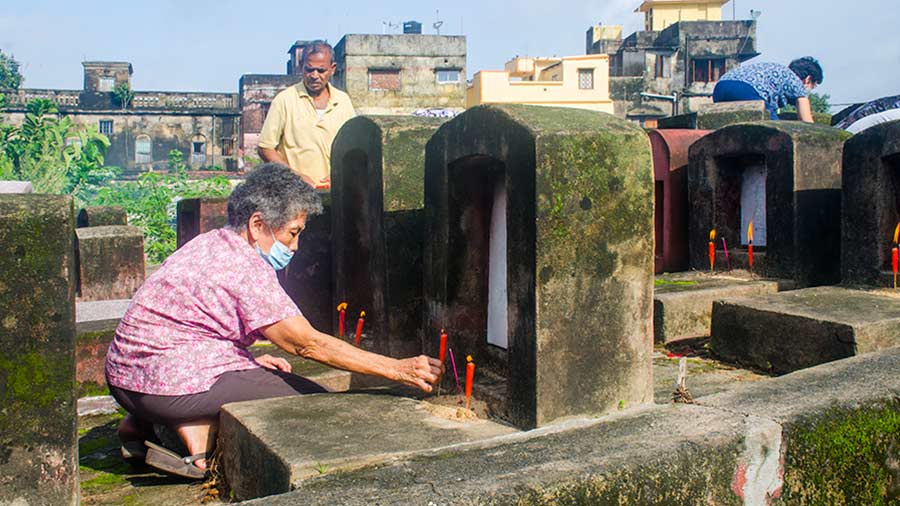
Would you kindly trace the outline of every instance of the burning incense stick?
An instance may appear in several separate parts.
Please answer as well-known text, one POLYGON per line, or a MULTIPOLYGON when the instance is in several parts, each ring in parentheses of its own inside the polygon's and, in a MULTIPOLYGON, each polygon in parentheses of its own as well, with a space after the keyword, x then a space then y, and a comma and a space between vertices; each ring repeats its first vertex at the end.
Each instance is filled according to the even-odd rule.
POLYGON ((449 353, 456 383, 458 394, 460 397, 460 401, 462 401, 462 390, 459 383, 459 379, 454 357, 452 350, 452 348, 448 348, 449 353))

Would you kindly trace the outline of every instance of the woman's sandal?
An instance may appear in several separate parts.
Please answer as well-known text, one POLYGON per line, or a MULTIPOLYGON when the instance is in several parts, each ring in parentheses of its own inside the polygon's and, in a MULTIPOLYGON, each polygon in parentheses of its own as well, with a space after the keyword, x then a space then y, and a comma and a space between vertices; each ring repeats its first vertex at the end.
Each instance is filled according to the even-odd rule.
POLYGON ((193 479, 202 479, 207 475, 207 471, 199 468, 193 463, 197 460, 204 459, 207 457, 206 453, 201 453, 185 457, 180 456, 174 452, 150 441, 144 441, 148 449, 147 450, 145 462, 150 466, 163 471, 180 476, 193 479))
POLYGON ((143 441, 127 441, 122 443, 120 450, 122 458, 127 462, 133 464, 140 464, 145 462, 147 451, 147 447, 143 441))

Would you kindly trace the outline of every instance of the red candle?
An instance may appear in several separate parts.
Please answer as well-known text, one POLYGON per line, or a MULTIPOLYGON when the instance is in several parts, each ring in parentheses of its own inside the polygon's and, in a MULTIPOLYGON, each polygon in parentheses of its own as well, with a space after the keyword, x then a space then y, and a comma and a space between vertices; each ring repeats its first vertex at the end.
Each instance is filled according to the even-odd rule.
POLYGON ((710 269, 711 273, 714 269, 715 253, 715 247, 714 242, 716 233, 715 229, 711 229, 709 237, 708 251, 709 257, 710 269))
POLYGON ((896 246, 892 248, 892 270, 894 278, 894 288, 897 289, 898 261, 898 247, 896 246))
POLYGON ((472 361, 472 357, 467 355, 466 376, 465 406, 468 411, 469 407, 471 394, 472 390, 472 386, 474 377, 475 365, 472 361))
POLYGON ((357 323, 355 337, 355 344, 359 347, 360 339, 363 327, 365 315, 366 315, 365 311, 361 311, 360 316, 357 323))
MULTIPOLYGON (((441 329, 439 344, 439 359, 441 364, 443 365, 446 357, 447 343, 447 339, 448 337, 444 329, 441 329)), ((442 375, 438 377, 437 389, 437 395, 440 396, 442 375)))
POLYGON ((748 225, 748 230, 747 234, 748 238, 748 259, 749 269, 752 276, 753 258, 753 224, 751 219, 748 225))
POLYGON ((337 311, 339 311, 339 333, 338 337, 343 339, 344 335, 345 325, 345 315, 347 307, 348 306, 346 302, 341 302, 337 307, 337 311))

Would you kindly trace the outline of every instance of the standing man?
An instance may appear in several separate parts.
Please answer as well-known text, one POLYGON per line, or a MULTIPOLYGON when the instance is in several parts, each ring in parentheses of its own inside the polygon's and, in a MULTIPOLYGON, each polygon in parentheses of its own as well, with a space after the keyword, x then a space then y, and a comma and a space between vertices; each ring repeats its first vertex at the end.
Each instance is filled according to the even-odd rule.
POLYGON ((330 151, 333 140, 337 132, 344 123, 355 115, 349 96, 329 83, 336 67, 333 57, 333 48, 325 41, 313 41, 304 48, 301 61, 303 77, 300 82, 280 92, 273 100, 263 126, 258 145, 258 155, 266 162, 275 162, 287 165, 305 181, 317 189, 330 187, 330 151))

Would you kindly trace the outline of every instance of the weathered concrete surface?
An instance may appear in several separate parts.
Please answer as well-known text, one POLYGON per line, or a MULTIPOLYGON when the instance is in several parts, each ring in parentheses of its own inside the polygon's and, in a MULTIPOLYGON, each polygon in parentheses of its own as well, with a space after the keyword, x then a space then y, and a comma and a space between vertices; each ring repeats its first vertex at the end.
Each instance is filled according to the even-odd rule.
POLYGON ((763 296, 750 297, 714 302, 710 347, 717 357, 775 373, 789 372, 836 360, 900 345, 900 298, 837 287, 819 287, 763 296))
POLYGON ((76 227, 81 228, 85 227, 127 225, 127 214, 124 208, 117 206, 89 206, 79 210, 76 221, 76 227))
POLYGON ((658 128, 663 129, 691 129, 714 130, 730 125, 749 122, 771 120, 770 115, 762 101, 740 101, 736 102, 730 102, 706 104, 700 107, 699 111, 663 118, 658 121, 658 128))
POLYGON ((113 300, 130 298, 143 282, 145 273, 145 263, 143 243, 143 233, 140 228, 129 226, 94 226, 76 229, 76 239, 78 272, 78 289, 79 301, 113 300))
POLYGON ((842 179, 843 193, 841 248, 842 283, 876 286, 893 286, 893 276, 891 270, 891 252, 894 228, 900 221, 900 208, 897 203, 897 196, 900 189, 900 123, 892 122, 872 127, 849 139, 844 146, 842 179))
MULTIPOLYGON (((351 336, 360 310, 367 311, 365 327, 367 339, 361 345, 376 352, 396 357, 410 356, 423 352, 421 331, 424 305, 422 294, 422 260, 424 224, 423 189, 425 144, 444 119, 393 116, 375 117, 359 116, 348 121, 338 133, 332 146, 331 194, 332 198, 333 262, 335 288, 332 309, 342 302, 348 302, 345 332, 351 336)), ((337 328, 337 312, 332 310, 333 327, 337 328)))
POLYGON ((500 438, 483 447, 449 447, 434 455, 412 457, 344 473, 330 473, 306 481, 292 493, 251 501, 245 504, 368 505, 408 504, 463 505, 649 504, 696 505, 893 504, 900 475, 896 467, 900 416, 898 403, 900 350, 894 349, 828 364, 778 378, 740 386, 728 392, 698 399, 699 405, 659 406, 613 415, 600 420, 576 422, 500 438))
POLYGON ((11 504, 73 505, 78 503, 78 480, 76 416, 73 379, 75 372, 75 287, 74 212, 71 196, 31 195, 0 195, 0 347, 3 351, 0 361, 0 503, 11 504))
POLYGON ((375 463, 382 463, 397 455, 407 455, 466 442, 480 441, 515 431, 510 427, 485 420, 473 421, 455 421, 430 413, 420 401, 386 395, 358 394, 319 394, 230 404, 223 406, 220 418, 219 449, 223 457, 222 464, 230 488, 239 500, 287 492, 305 480, 326 472, 344 471, 375 463))
POLYGON ((725 268, 721 240, 725 239, 730 248, 731 266, 747 269, 747 249, 738 247, 742 230, 740 208, 741 178, 745 169, 761 165, 765 167, 765 212, 767 224, 766 248, 755 251, 754 272, 766 277, 793 280, 801 287, 835 284, 840 281, 841 156, 844 141, 849 133, 819 125, 780 121, 733 125, 717 130, 694 143, 689 150, 689 197, 691 208, 689 220, 690 267, 699 270, 709 270, 707 246, 711 229, 716 228, 717 269, 725 268))
POLYGON ((180 200, 177 204, 176 218, 177 246, 179 248, 198 235, 216 229, 224 227, 227 223, 227 198, 220 198, 206 197, 180 200))
POLYGON ((321 190, 316 193, 322 198, 323 214, 309 218, 305 229, 300 237, 298 250, 287 267, 278 273, 278 278, 285 290, 314 328, 322 332, 333 335, 332 320, 336 309, 332 304, 333 297, 332 238, 331 199, 329 190, 321 190))
POLYGON ((75 378, 78 397, 107 393, 107 389, 104 372, 106 353, 115 333, 118 323, 130 304, 130 300, 120 300, 81 302, 76 303, 76 367, 75 378))
POLYGON ((667 343, 675 340, 709 335, 713 301, 738 297, 776 293, 779 287, 777 281, 756 279, 724 275, 710 275, 706 273, 692 272, 657 276, 654 291, 654 342, 659 343, 667 343))
MULTIPOLYGON (((457 359, 472 354, 480 371, 492 372, 505 380, 505 405, 495 411, 522 428, 539 426, 564 416, 614 411, 621 401, 630 406, 651 401, 653 227, 651 158, 649 139, 637 126, 605 114, 571 109, 513 105, 474 107, 443 125, 427 144, 425 184, 426 222, 425 262, 426 336, 437 336, 441 327, 449 330, 457 359), (485 337, 489 292, 488 269, 491 217, 496 187, 502 182, 506 189, 506 267, 508 350, 488 346, 485 337)), ((436 351, 437 338, 425 341, 431 354, 436 351)))
POLYGON ((897 372, 900 367, 900 349, 894 348, 827 364, 797 372, 769 381, 739 386, 731 391, 698 399, 699 404, 733 413, 770 418, 782 426, 781 443, 784 466, 784 485, 781 498, 776 504, 824 504, 833 505, 896 504, 900 499, 900 404, 898 397, 900 387, 897 372))
POLYGON ((673 130, 652 130, 648 132, 652 148, 655 185, 654 193, 655 197, 655 273, 683 271, 688 269, 688 199, 687 176, 688 148, 697 140, 710 132, 705 130, 671 129, 673 130))

